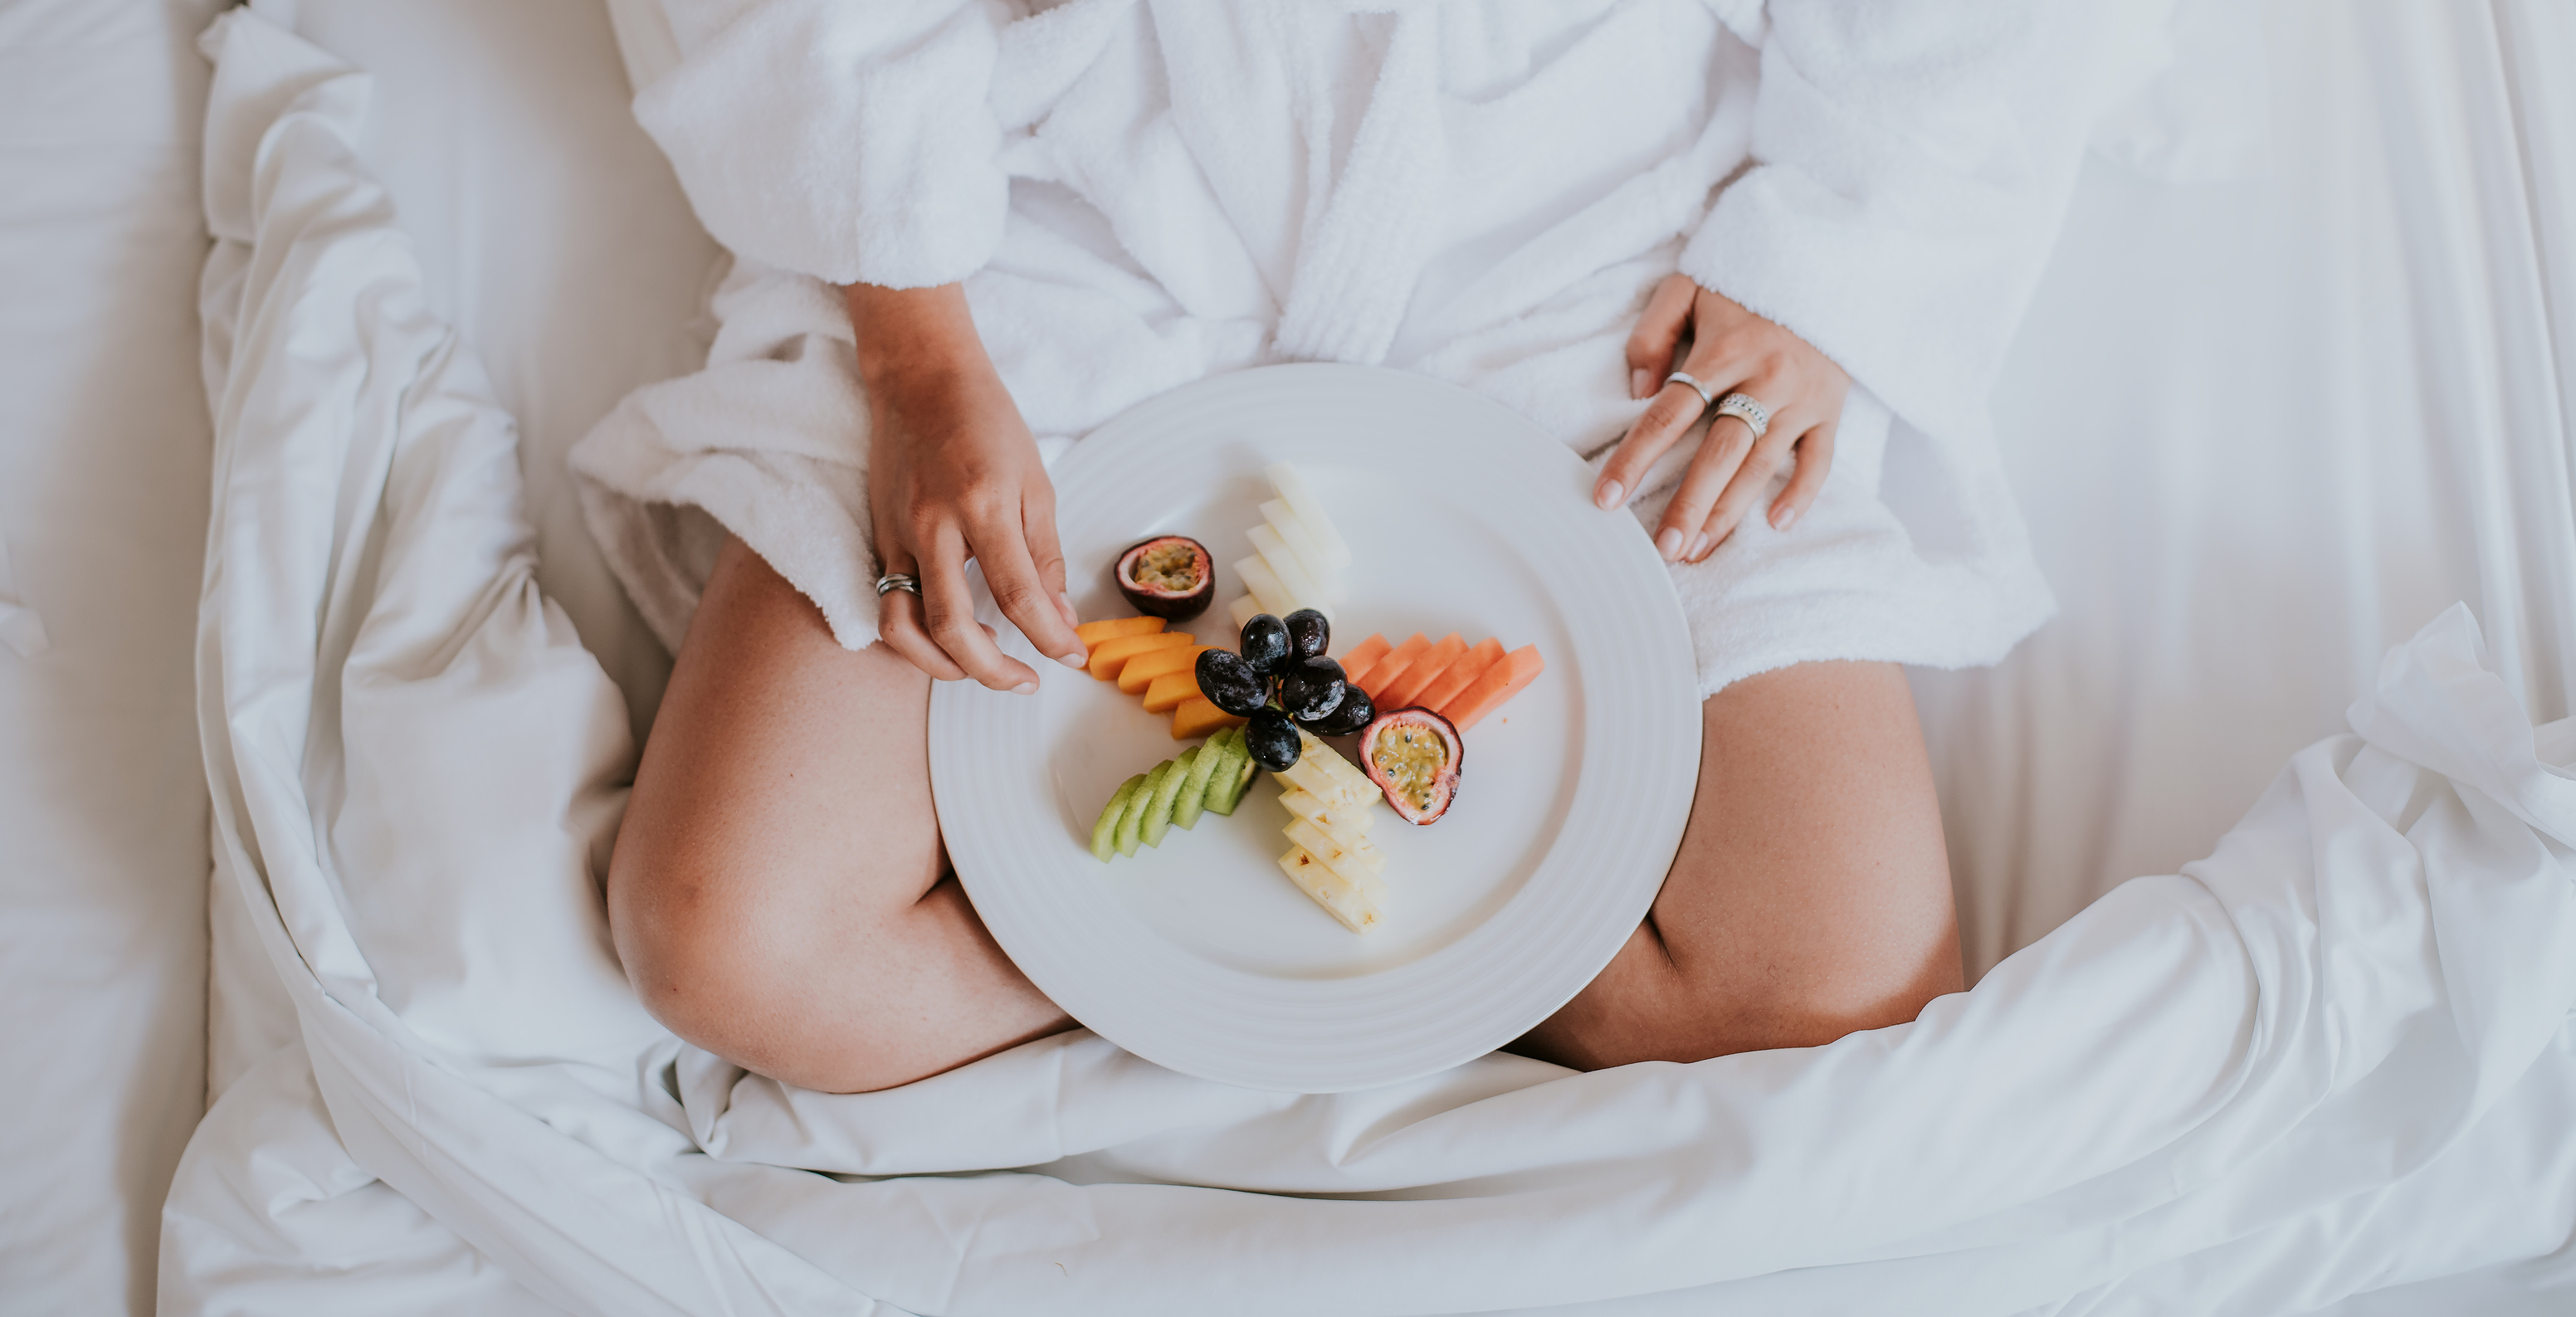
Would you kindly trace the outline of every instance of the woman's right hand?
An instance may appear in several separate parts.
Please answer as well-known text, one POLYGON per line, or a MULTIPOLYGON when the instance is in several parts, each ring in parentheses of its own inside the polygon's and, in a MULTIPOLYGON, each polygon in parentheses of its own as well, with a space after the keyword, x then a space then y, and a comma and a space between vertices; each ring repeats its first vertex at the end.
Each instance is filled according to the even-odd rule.
POLYGON ((996 604, 1039 650, 1076 669, 1085 663, 1055 525, 1053 491, 1032 435, 984 351, 959 286, 899 290, 854 284, 845 290, 871 422, 868 486, 880 571, 917 577, 921 593, 890 590, 879 599, 881 641, 937 680, 971 678, 995 690, 1034 691, 1039 675, 1000 651, 992 629, 976 622, 964 569, 969 559, 980 563, 996 604))

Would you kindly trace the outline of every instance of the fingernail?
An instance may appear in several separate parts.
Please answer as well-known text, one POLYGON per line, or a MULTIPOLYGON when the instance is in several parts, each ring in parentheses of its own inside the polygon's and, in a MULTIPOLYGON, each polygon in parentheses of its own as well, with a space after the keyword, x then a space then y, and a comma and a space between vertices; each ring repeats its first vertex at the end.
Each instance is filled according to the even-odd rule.
POLYGON ((1058 657, 1058 661, 1066 667, 1079 670, 1087 667, 1087 656, 1079 651, 1072 651, 1058 657))
POLYGON ((1664 559, 1671 561, 1678 557, 1682 544, 1681 532, 1677 529, 1667 528, 1658 534, 1656 541, 1659 552, 1664 559))
POLYGON ((1709 535, 1702 533, 1694 537, 1686 556, 1695 562, 1700 559, 1710 542, 1709 535))
POLYGON ((1069 626, 1079 626, 1080 622, 1075 607, 1070 603, 1069 594, 1059 593, 1059 603, 1062 614, 1069 626))
POLYGON ((1796 522, 1800 514, 1800 509, 1794 505, 1777 512, 1772 520, 1775 530, 1785 532, 1796 522))
POLYGON ((1022 695, 1032 694, 1038 689, 1035 682, 1024 682, 1012 688, 1012 693, 1022 695))
POLYGON ((1643 369, 1633 369, 1631 375, 1631 391, 1632 399, 1642 399, 1650 395, 1651 373, 1643 369))
POLYGON ((1603 510, 1617 508, 1625 492, 1622 483, 1612 480, 1602 483, 1596 492, 1596 505, 1603 510))

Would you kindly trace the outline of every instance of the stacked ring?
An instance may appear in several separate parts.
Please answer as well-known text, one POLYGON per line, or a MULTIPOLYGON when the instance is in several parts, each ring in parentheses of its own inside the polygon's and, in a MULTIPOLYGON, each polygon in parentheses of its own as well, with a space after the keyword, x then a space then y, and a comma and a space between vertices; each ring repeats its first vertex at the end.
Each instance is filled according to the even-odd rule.
POLYGON ((875 584, 875 594, 880 597, 893 590, 903 590, 915 594, 917 598, 921 594, 917 578, 911 575, 890 573, 879 578, 875 584))
POLYGON ((1766 433, 1769 422, 1769 411, 1759 402, 1746 393, 1733 392, 1718 400, 1713 410, 1720 416, 1732 416, 1745 423, 1754 439, 1759 440, 1766 433))

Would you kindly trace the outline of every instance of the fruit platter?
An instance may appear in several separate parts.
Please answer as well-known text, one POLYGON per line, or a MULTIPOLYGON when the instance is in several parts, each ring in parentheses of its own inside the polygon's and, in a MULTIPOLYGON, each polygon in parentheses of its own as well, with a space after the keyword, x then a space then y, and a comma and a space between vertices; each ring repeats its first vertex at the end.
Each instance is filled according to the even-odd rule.
POLYGON ((1538 1023, 1600 970, 1646 911, 1677 846, 1696 778, 1699 720, 1688 634, 1665 572, 1635 519, 1590 507, 1588 471, 1561 443, 1494 403, 1414 375, 1358 367, 1290 365, 1214 378, 1152 400, 1087 437, 1054 466, 1062 541, 1090 663, 1081 673, 1042 660, 988 607, 1005 648, 1043 673, 1032 696, 940 683, 930 717, 933 789, 952 860, 979 913, 1030 979, 1087 1026, 1151 1061, 1223 1082, 1302 1092, 1393 1083, 1473 1058, 1538 1023))

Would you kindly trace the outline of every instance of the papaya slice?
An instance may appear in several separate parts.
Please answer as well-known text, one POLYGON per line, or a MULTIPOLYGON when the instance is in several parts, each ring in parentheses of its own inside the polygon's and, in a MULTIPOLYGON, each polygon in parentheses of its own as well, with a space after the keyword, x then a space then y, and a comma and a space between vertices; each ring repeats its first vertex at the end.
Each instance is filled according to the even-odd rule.
POLYGON ((1225 712, 1201 696, 1194 693, 1173 709, 1172 737, 1177 741, 1206 735, 1211 732, 1244 724, 1247 720, 1225 712))
MULTIPOLYGON (((1152 679, 1143 694, 1143 709, 1149 713, 1165 713, 1173 710, 1189 699, 1201 698, 1194 671, 1180 670, 1165 673, 1152 679)), ((1139 659, 1130 661, 1130 669, 1143 660, 1139 659)))
POLYGON ((1372 695, 1381 713, 1413 706, 1417 696, 1467 651, 1467 645, 1460 633, 1452 632, 1428 649, 1400 675, 1390 680, 1381 692, 1372 695))
POLYGON ((1544 670, 1544 662, 1535 645, 1526 645, 1509 653, 1437 711, 1462 732, 1525 688, 1544 670))
POLYGON ((1176 646, 1185 648, 1194 642, 1194 637, 1188 633, 1155 632, 1117 637, 1091 647, 1088 665, 1089 674, 1099 680, 1114 680, 1129 660, 1137 655, 1153 650, 1176 646))
POLYGON ((1192 671, 1199 655, 1212 646, 1185 645, 1147 651, 1130 658, 1118 672, 1116 680, 1120 692, 1132 695, 1141 694, 1158 678, 1170 673, 1192 671))
POLYGON ((1437 711, 1506 654, 1499 639, 1488 637, 1471 648, 1414 697, 1412 704, 1437 711))
POLYGON ((1383 689, 1394 681, 1430 648, 1432 642, 1425 634, 1417 632, 1369 669, 1367 680, 1361 684, 1378 706, 1387 707, 1380 696, 1383 689))
POLYGON ((1340 659, 1347 681, 1359 683, 1368 671, 1392 651, 1392 645, 1380 634, 1372 634, 1357 644, 1340 659))
POLYGON ((1094 647, 1106 641, 1127 636, 1155 633, 1165 629, 1166 620, 1158 617, 1138 616, 1125 618, 1099 620, 1080 624, 1076 628, 1077 637, 1088 647, 1094 647))

